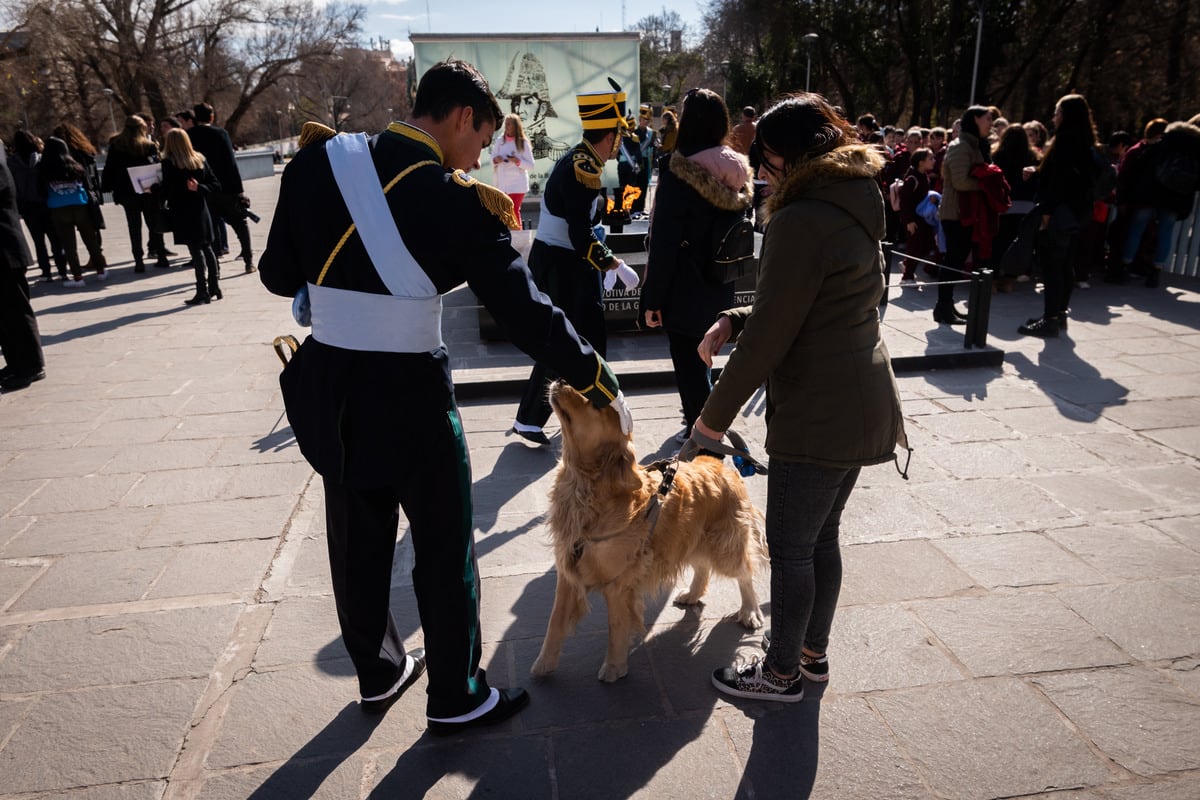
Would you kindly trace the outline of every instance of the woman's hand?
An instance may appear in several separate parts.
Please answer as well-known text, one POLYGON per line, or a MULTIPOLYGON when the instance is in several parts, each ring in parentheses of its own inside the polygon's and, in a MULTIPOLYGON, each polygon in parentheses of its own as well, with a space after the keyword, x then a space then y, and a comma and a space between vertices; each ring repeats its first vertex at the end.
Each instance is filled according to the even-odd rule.
POLYGON ((661 310, 647 310, 644 315, 645 323, 648 328, 656 328, 662 326, 661 310))
POLYGON ((188 178, 186 183, 186 187, 188 191, 197 192, 199 185, 197 179, 193 178, 188 178))
POLYGON ((907 232, 911 235, 914 234, 917 229, 917 225, 916 222, 907 223, 906 228, 907 232))
POLYGON ((708 329, 697 349, 698 355, 705 364, 711 368, 714 356, 718 354, 723 346, 727 343, 732 334, 732 323, 728 316, 720 316, 714 324, 708 329))

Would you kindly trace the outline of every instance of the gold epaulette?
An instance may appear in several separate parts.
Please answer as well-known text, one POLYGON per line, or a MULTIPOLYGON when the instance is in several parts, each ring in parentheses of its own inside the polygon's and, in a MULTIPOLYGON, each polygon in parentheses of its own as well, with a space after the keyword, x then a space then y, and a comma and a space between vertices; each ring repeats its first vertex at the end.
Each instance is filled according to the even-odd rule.
POLYGON ((298 147, 302 149, 307 146, 313 144, 322 144, 336 135, 336 131, 329 127, 317 122, 310 121, 304 123, 298 141, 298 147))
POLYGON ((511 230, 516 230, 520 228, 515 213, 512 199, 506 194, 497 188, 479 181, 459 170, 455 170, 451 175, 452 180, 459 185, 465 187, 474 187, 481 205, 487 211, 497 217, 511 230))
POLYGON ((601 186, 601 175, 602 165, 598 165, 588 152, 577 150, 572 155, 575 178, 582 184, 590 189, 600 190, 601 186))

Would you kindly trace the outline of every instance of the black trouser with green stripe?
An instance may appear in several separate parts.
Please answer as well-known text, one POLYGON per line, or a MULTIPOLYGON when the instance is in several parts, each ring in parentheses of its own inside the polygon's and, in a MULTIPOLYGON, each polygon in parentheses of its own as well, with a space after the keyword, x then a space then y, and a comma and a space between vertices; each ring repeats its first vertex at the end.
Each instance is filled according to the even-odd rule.
POLYGON ((405 649, 390 610, 391 574, 401 506, 409 521, 415 556, 413 582, 427 655, 429 716, 445 718, 467 713, 486 699, 490 689, 475 677, 481 657, 479 617, 479 582, 473 536, 470 465, 457 410, 450 410, 441 425, 412 425, 413 447, 396 457, 406 461, 395 484, 361 489, 325 478, 327 535, 333 587, 343 639, 356 668, 362 696, 371 697, 386 693, 403 673, 405 649))

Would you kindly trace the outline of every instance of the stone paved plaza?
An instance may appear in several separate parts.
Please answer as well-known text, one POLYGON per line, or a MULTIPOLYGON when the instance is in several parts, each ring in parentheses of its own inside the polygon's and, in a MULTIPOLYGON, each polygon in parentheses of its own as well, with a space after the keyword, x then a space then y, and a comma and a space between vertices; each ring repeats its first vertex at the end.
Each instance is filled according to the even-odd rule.
MULTIPOLYGON (((1015 326, 1041 309, 1030 283, 993 299, 991 343, 1005 351, 1003 367, 902 374, 899 378, 913 456, 909 482, 888 465, 865 470, 843 521, 845 579, 830 649, 831 680, 794 707, 720 699, 708 681, 712 668, 758 653, 759 639, 729 618, 739 605, 732 581, 715 580, 704 607, 686 611, 655 597, 627 678, 611 686, 595 680, 604 650, 605 609, 598 597, 551 680, 527 678, 548 618, 555 583, 543 517, 556 456, 506 437, 517 400, 487 388, 529 367, 508 345, 478 342, 469 292, 448 298, 456 378, 474 387, 462 410, 473 460, 476 531, 483 583, 484 661, 491 683, 529 687, 533 703, 509 724, 445 741, 425 733, 423 680, 377 723, 360 714, 352 672, 338 635, 325 555, 322 489, 290 436, 278 389, 272 337, 297 330, 283 301, 227 257, 224 301, 185 308, 193 283, 188 267, 135 275, 119 209, 106 206, 112 280, 79 289, 34 285, 49 377, 28 389, 0 396, 0 797, 71 800, 231 800, 245 798, 757 799, 946 800, 1196 800, 1200 786, 1200 280, 1168 277, 1162 289, 1102 287, 1076 292, 1069 336, 1044 342, 1016 337, 1015 326)), ((629 391, 641 460, 667 455, 680 420, 663 337, 623 334, 611 348, 616 372, 658 373, 658 384, 629 391)), ((933 290, 894 291, 885 315, 886 340, 895 355, 959 348, 959 338, 932 324, 933 290)), ((411 550, 402 524, 394 575, 393 611, 409 644, 422 643, 410 586, 411 550)), ((264 243, 278 181, 267 177, 247 184, 263 224, 251 227, 257 249, 264 243)), ((764 437, 764 397, 752 399, 737 426, 759 447, 764 437)), ((747 484, 762 508, 767 482, 759 476, 747 484)), ((758 578, 765 613, 769 575, 758 578)))

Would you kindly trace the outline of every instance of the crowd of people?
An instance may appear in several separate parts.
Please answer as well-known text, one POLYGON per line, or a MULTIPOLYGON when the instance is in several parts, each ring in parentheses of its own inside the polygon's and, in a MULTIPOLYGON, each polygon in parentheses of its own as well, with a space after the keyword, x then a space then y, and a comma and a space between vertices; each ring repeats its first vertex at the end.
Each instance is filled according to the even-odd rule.
POLYGON ((954 282, 977 268, 993 268, 996 291, 1009 292, 1020 282, 1041 280, 1045 305, 1043 313, 1020 327, 1022 335, 1053 337, 1066 328, 1072 290, 1089 288, 1099 274, 1109 283, 1125 284, 1136 274, 1150 288, 1157 287, 1168 260, 1177 222, 1191 215, 1194 194, 1200 187, 1200 114, 1186 121, 1150 120, 1137 138, 1125 131, 1115 131, 1101 142, 1088 102, 1082 95, 1069 94, 1055 104, 1051 128, 1038 121, 1011 123, 996 106, 972 106, 948 128, 880 126, 872 114, 860 115, 855 126, 860 141, 874 145, 887 160, 878 180, 887 198, 887 245, 902 266, 901 285, 916 285, 919 266, 938 278, 938 297, 933 314, 938 324, 964 324, 965 316, 953 303, 954 282))
POLYGON ((220 298, 218 258, 229 254, 226 226, 233 229, 241 248, 237 256, 248 273, 255 270, 247 220, 252 216, 238 170, 233 145, 227 131, 217 125, 212 105, 201 103, 155 123, 148 114, 130 114, 121 129, 109 139, 100 171, 101 150, 75 125, 65 121, 44 138, 23 127, 12 133, 5 162, 13 177, 19 215, 29 232, 43 283, 59 279, 66 288, 84 288, 89 277, 100 283, 108 278, 103 236, 106 224, 103 208, 106 194, 123 210, 132 249, 135 273, 145 273, 148 258, 157 268, 168 269, 175 253, 167 248, 166 233, 172 233, 174 244, 187 247, 197 278, 197 294, 187 304, 196 305, 220 298), (78 244, 81 240, 87 253, 86 263, 81 258, 78 244))

